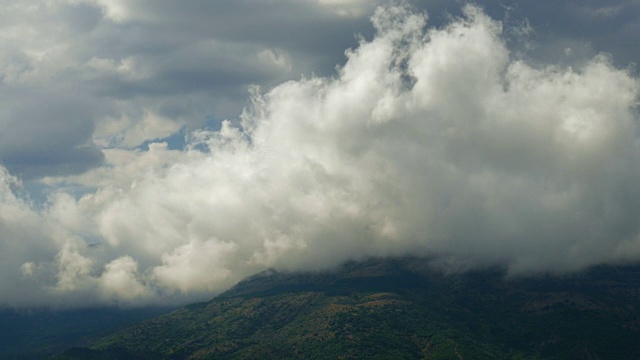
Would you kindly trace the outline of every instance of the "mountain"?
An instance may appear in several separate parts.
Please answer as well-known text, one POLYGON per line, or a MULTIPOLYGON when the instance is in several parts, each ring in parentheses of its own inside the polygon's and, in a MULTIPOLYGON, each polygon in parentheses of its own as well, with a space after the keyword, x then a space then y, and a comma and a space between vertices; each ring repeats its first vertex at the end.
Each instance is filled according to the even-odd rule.
POLYGON ((102 336, 128 325, 166 313, 176 309, 169 307, 154 307, 150 308, 129 309, 109 308, 91 308, 67 310, 37 309, 0 309, 0 359, 20 359, 18 360, 48 358, 72 346, 84 343, 84 339, 90 336, 102 336))
POLYGON ((250 277, 211 301, 190 305, 168 314, 136 324, 94 342, 87 348, 70 348, 56 359, 398 359, 640 359, 640 266, 613 267, 601 266, 582 273, 564 277, 544 276, 519 279, 507 279, 503 270, 495 269, 448 275, 432 270, 426 261, 418 259, 372 259, 367 261, 348 263, 337 271, 322 273, 292 273, 269 271, 250 277))

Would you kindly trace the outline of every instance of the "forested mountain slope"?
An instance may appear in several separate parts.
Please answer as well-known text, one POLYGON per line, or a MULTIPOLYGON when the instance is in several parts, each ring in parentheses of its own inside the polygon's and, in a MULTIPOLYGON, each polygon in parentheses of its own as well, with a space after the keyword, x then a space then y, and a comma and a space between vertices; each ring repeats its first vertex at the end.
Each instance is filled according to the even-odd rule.
POLYGON ((505 280, 504 273, 496 269, 452 275, 445 275, 430 269, 425 261, 416 259, 389 260, 375 259, 364 262, 346 264, 339 271, 327 273, 284 273, 269 271, 248 278, 230 290, 208 302, 194 304, 160 317, 139 323, 98 341, 89 348, 73 348, 60 355, 57 359, 237 359, 264 358, 425 359, 623 359, 640 358, 640 267, 599 267, 583 273, 564 277, 545 276, 533 278, 505 280))

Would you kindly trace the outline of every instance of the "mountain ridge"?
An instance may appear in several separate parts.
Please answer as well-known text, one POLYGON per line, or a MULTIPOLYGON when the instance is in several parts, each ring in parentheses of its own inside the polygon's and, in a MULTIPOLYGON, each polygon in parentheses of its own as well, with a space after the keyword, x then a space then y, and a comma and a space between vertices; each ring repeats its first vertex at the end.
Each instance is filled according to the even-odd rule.
POLYGON ((433 270, 426 260, 407 258, 402 259, 372 259, 361 262, 351 262, 332 272, 303 273, 268 271, 249 277, 210 301, 192 304, 166 315, 134 325, 95 342, 88 348, 69 349, 56 359, 149 358, 172 359, 327 358, 358 359, 362 358, 469 359, 607 359, 640 358, 640 266, 616 267, 598 267, 582 273, 560 277, 549 275, 519 279, 505 279, 505 271, 494 269, 447 275, 433 270))

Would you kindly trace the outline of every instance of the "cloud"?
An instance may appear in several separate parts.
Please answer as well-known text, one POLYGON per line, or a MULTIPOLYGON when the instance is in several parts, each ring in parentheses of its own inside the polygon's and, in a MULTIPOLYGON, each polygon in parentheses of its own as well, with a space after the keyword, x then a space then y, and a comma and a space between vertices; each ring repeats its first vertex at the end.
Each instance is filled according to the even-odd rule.
POLYGON ((317 0, 320 5, 327 6, 338 14, 342 16, 361 16, 370 12, 377 5, 378 1, 356 0, 317 0))
MULTIPOLYGON (((236 122, 224 121, 219 130, 201 129, 191 133, 185 150, 170 149, 166 143, 150 143, 149 149, 117 148, 104 150, 104 165, 78 175, 44 179, 55 190, 71 184, 91 189, 76 198, 62 190, 52 193, 44 209, 38 210, 15 194, 20 182, 3 170, 0 203, 1 244, 2 284, 13 284, 21 293, 0 291, 2 302, 17 307, 25 293, 33 295, 31 304, 97 302, 129 305, 202 299, 225 289, 243 277, 270 267, 298 270, 326 269, 347 260, 376 256, 425 255, 451 270, 497 265, 507 267, 511 274, 576 271, 597 264, 640 260, 640 172, 637 106, 639 83, 628 71, 615 67, 608 56, 596 56, 578 67, 540 66, 513 55, 506 46, 502 25, 474 6, 466 6, 463 17, 453 19, 446 26, 425 30, 426 17, 404 6, 379 8, 371 19, 377 34, 347 52, 347 61, 333 77, 310 77, 282 83, 263 93, 253 87, 250 105, 236 122)), ((114 134, 130 124, 118 123, 100 130, 102 134, 114 134)), ((132 136, 125 144, 137 144, 145 135, 132 136)))
POLYGON ((192 239, 189 243, 176 248, 170 253, 164 253, 161 258, 163 264, 154 268, 153 275, 159 282, 161 286, 179 290, 186 293, 194 290, 199 291, 209 291, 216 290, 232 273, 225 265, 227 256, 231 255, 235 250, 236 245, 232 243, 223 243, 214 239, 205 241, 192 239))
POLYGON ((0 290, 2 294, 2 303, 29 306, 39 302, 38 296, 43 292, 42 286, 46 286, 51 279, 46 276, 41 279, 39 266, 54 261, 57 250, 57 245, 48 235, 51 229, 41 216, 32 210, 27 202, 14 194, 19 191, 19 181, 0 166, 0 228, 2 232, 0 239, 0 290))
POLYGON ((106 265, 104 270, 99 279, 99 288, 101 289, 103 297, 117 301, 121 300, 128 301, 138 298, 152 295, 149 291, 139 279, 137 262, 129 256, 123 256, 112 261, 106 265))
POLYGON ((534 2, 522 1, 508 1, 485 0, 481 2, 493 16, 504 16, 506 22, 519 22, 525 19, 532 27, 535 33, 530 40, 532 48, 528 55, 532 59, 538 62, 549 63, 558 63, 563 62, 570 65, 577 60, 569 61, 561 56, 564 48, 568 43, 588 55, 578 59, 583 60, 594 56, 601 52, 605 52, 616 55, 612 60, 617 66, 625 67, 637 62, 638 56, 631 41, 630 34, 638 29, 638 15, 640 11, 640 3, 634 0, 594 1, 586 3, 581 1, 572 0, 560 3, 552 0, 543 0, 534 2))
POLYGON ((312 70, 318 73, 329 72, 341 59, 344 48, 354 42, 352 25, 359 20, 321 11, 319 4, 293 2, 282 0, 267 4, 253 1, 219 1, 215 3, 198 1, 179 5, 172 1, 60 0, 26 0, 19 3, 5 3, 0 18, 0 160, 12 173, 29 180, 45 177, 78 174, 99 166, 104 159, 100 150, 105 144, 131 146, 133 142, 141 143, 155 139, 158 132, 186 127, 192 130, 200 128, 213 118, 216 122, 225 116, 236 116, 245 104, 247 87, 253 83, 271 86, 312 70), (122 131, 136 134, 112 133, 113 138, 104 138, 106 128, 113 128, 115 119, 130 123, 122 131), (344 30, 349 31, 347 45, 333 41, 344 30), (168 120, 145 128, 149 115, 168 120))
POLYGON ((92 167, 99 165, 103 159, 103 153, 89 140, 94 130, 93 118, 100 105, 92 109, 93 102, 85 97, 60 96, 44 90, 30 98, 24 91, 10 91, 0 88, 0 94, 6 95, 1 102, 11 102, 11 107, 0 107, 0 112, 3 116, 0 120, 0 161, 14 173, 24 177, 36 177, 44 175, 61 175, 81 173, 92 167))
MULTIPOLYGON (((18 2, 4 1, 0 24, 0 160, 14 174, 34 183, 43 177, 79 174, 102 164, 101 148, 107 143, 111 147, 145 135, 140 144, 155 140, 153 128, 142 131, 147 113, 174 122, 173 126, 158 124, 163 129, 173 128, 193 130, 216 125, 224 118, 235 118, 246 104, 246 90, 253 83, 268 89, 301 75, 333 77, 335 66, 344 62, 344 49, 357 46, 356 34, 370 40, 374 33, 366 19, 382 1, 345 0, 272 1, 234 0, 176 2, 171 0, 140 1, 102 0, 25 0, 18 2), (113 134, 114 138, 104 138, 102 130, 123 119, 131 124, 121 130, 138 133, 129 137, 121 132, 113 134)), ((508 34, 505 38, 513 52, 530 63, 581 66, 583 61, 603 51, 611 53, 614 66, 625 67, 637 61, 639 53, 633 41, 640 25, 637 15, 640 7, 636 0, 578 2, 480 0, 482 5, 493 18, 502 20, 508 34), (518 32, 521 23, 527 23, 532 31, 518 32)), ((420 1, 407 0, 418 11, 429 9, 431 26, 444 27, 451 15, 460 15, 460 3, 440 0, 420 1)))
POLYGON ((126 148, 133 148, 142 144, 146 141, 165 138, 179 131, 182 125, 176 121, 171 120, 150 112, 147 112, 137 121, 128 117, 101 122, 100 125, 93 134, 93 142, 99 145, 103 148, 115 147, 126 148))

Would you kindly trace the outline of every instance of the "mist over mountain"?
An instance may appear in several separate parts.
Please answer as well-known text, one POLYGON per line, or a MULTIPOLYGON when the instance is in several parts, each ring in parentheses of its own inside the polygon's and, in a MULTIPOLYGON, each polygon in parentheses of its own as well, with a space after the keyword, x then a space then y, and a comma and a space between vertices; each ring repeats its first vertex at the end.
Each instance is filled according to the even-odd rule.
POLYGON ((640 268, 601 266, 582 273, 564 277, 541 276, 505 281, 503 269, 492 269, 447 275, 435 270, 423 259, 373 259, 345 264, 335 271, 309 273, 268 271, 247 278, 228 291, 209 301, 190 305, 169 314, 139 323, 90 343, 90 347, 69 349, 55 359, 285 359, 329 358, 334 359, 457 359, 631 359, 639 356, 640 316, 640 268))
MULTIPOLYGON (((326 270, 350 260, 411 255, 429 257, 437 267, 453 273, 501 266, 510 276, 571 273, 602 264, 632 264, 640 260, 640 152, 638 146, 638 77, 605 54, 587 54, 579 60, 546 64, 522 54, 532 30, 526 21, 516 24, 490 17, 480 6, 466 5, 459 14, 432 26, 427 14, 407 3, 373 8, 360 1, 301 2, 290 10, 313 14, 308 26, 314 29, 323 24, 344 25, 371 13, 369 30, 345 53, 346 60, 332 72, 287 79, 276 77, 250 89, 249 103, 241 114, 211 121, 208 126, 187 126, 190 113, 184 106, 203 104, 201 76, 202 64, 187 59, 209 59, 210 52, 228 54, 230 58, 217 58, 211 78, 222 83, 234 63, 258 77, 295 68, 291 60, 311 56, 313 46, 280 29, 298 43, 296 57, 274 45, 255 49, 261 32, 252 27, 229 36, 218 41, 207 38, 171 52, 164 46, 183 43, 187 32, 205 28, 194 14, 192 23, 181 23, 166 13, 199 12, 195 5, 177 9, 167 2, 131 4, 107 1, 37 2, 29 9, 16 5, 9 10, 29 19, 35 32, 49 32, 64 45, 42 40, 41 49, 15 45, 23 55, 8 59, 2 87, 15 98, 36 88, 45 89, 31 102, 13 101, 6 114, 17 134, 1 131, 7 167, 0 167, 0 306, 77 308, 95 304, 134 306, 183 303, 206 299, 231 287, 244 277, 269 268, 290 271, 326 270), (135 36, 118 36, 133 27, 141 38, 163 28, 166 42, 140 42, 135 36), (73 138, 37 128, 47 116, 62 123, 56 130, 75 134, 73 138), (90 42, 112 46, 120 55, 116 60, 85 47, 90 42), (21 134, 47 138, 25 152, 21 134), (28 185, 42 190, 45 200, 38 204, 29 197, 28 185), (67 84, 81 84, 63 100, 56 97, 67 84), (67 154, 58 163, 32 154, 67 154), (62 22, 65 17, 80 19, 74 10, 87 15, 84 22, 62 22), (183 89, 186 95, 176 98, 166 95, 183 89), (263 67, 251 67, 256 58, 263 67)), ((635 6, 622 2, 618 6, 581 8, 581 19, 610 19, 635 6)), ((280 19, 280 1, 264 8, 265 19, 280 19)), ((24 27, 17 16, 8 38, 24 27)), ((240 9, 225 2, 230 17, 240 9)))

